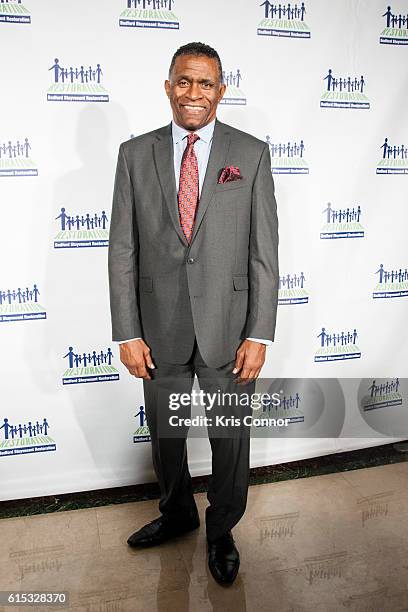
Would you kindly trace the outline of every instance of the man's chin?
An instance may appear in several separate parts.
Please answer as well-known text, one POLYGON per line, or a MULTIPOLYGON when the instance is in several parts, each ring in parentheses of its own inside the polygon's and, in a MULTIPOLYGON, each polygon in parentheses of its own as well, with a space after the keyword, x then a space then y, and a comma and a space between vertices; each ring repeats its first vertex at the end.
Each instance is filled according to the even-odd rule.
POLYGON ((208 117, 203 118, 196 117, 198 118, 185 118, 179 117, 176 122, 182 127, 187 130, 192 131, 196 131, 200 129, 210 122, 208 117))

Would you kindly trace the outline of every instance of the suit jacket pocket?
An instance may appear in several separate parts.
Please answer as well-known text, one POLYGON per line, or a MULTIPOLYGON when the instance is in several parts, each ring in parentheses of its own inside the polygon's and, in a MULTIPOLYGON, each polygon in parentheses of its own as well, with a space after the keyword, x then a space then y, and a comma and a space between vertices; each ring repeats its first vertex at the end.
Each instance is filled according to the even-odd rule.
POLYGON ((141 292, 152 292, 153 290, 153 281, 151 277, 139 277, 139 287, 141 292))
POLYGON ((215 188, 215 192, 217 193, 223 191, 228 191, 241 188, 248 187, 249 185, 248 181, 245 179, 236 179, 238 180, 228 181, 225 183, 221 184, 217 183, 215 188))
POLYGON ((243 290, 248 290, 249 287, 248 282, 248 276, 246 275, 235 275, 234 274, 233 279, 234 290, 242 291, 243 290))

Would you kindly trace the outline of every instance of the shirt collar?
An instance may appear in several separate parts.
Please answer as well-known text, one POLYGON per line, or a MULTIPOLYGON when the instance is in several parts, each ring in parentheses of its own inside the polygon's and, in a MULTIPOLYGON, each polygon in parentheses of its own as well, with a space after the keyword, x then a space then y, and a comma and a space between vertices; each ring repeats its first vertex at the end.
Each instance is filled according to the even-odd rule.
MULTIPOLYGON (((209 143, 212 139, 215 126, 215 118, 214 120, 202 128, 194 132, 199 136, 202 141, 209 143)), ((174 144, 177 144, 189 134, 192 133, 187 130, 181 127, 172 120, 172 136, 174 144)))

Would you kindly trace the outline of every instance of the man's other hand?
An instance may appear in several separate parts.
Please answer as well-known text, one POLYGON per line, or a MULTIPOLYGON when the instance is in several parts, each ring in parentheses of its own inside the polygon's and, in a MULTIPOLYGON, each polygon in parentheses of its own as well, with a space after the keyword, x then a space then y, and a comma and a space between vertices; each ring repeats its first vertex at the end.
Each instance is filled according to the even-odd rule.
POLYGON ((145 379, 150 381, 151 377, 147 368, 154 369, 155 367, 151 358, 150 349, 146 343, 141 338, 120 344, 120 359, 121 361, 133 376, 145 379))
POLYGON ((239 347, 236 354, 237 355, 233 372, 234 374, 240 372, 240 375, 235 380, 236 383, 241 384, 246 384, 251 382, 257 378, 265 361, 266 349, 266 345, 259 342, 245 339, 239 347))

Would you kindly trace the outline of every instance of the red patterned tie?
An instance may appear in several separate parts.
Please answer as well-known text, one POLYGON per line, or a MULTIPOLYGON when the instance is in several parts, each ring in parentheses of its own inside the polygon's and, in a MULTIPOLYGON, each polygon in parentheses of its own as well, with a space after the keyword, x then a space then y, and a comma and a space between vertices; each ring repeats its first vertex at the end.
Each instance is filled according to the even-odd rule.
POLYGON ((194 143, 200 138, 196 133, 188 134, 188 143, 184 151, 181 163, 178 197, 178 203, 180 222, 181 227, 188 242, 190 241, 193 231, 196 209, 197 209, 199 194, 199 178, 197 158, 194 149, 194 143))

